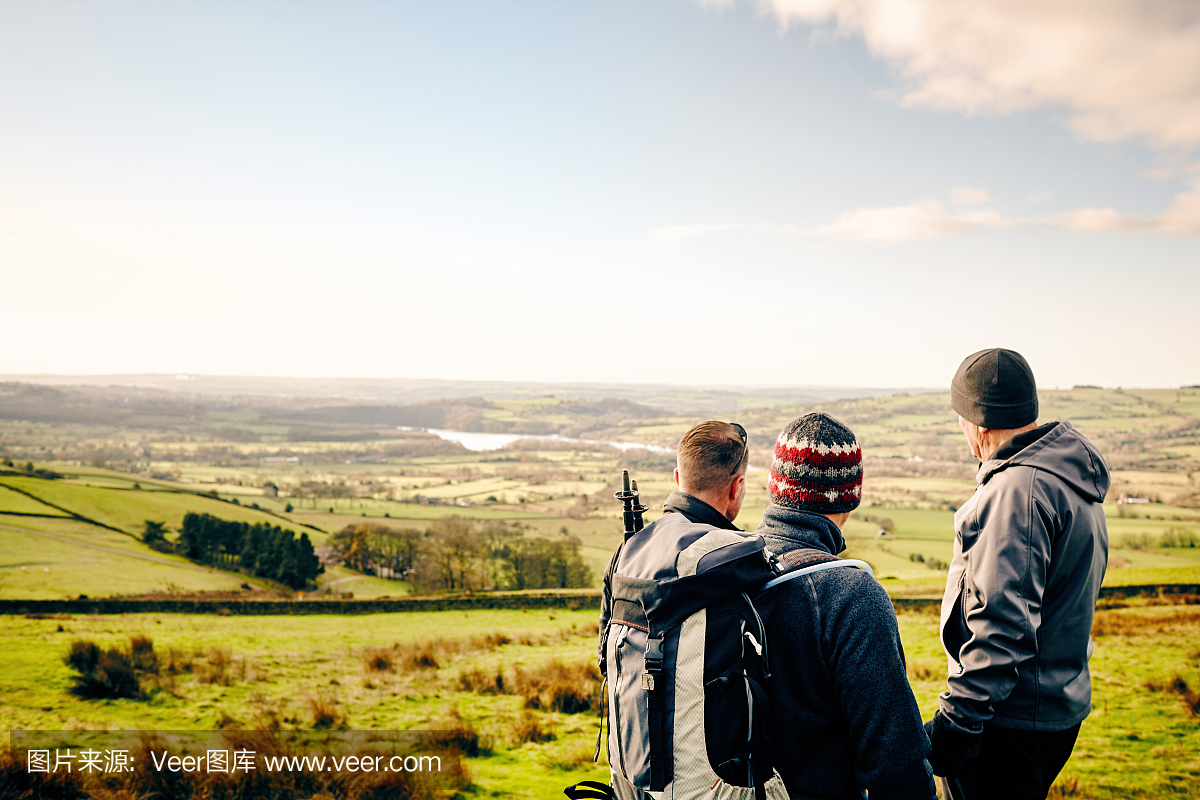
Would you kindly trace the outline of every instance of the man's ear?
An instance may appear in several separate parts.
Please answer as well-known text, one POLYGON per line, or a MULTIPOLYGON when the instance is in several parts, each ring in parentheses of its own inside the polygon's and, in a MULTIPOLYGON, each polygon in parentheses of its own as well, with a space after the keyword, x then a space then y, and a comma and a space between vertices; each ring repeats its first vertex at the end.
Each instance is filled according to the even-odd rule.
POLYGON ((746 474, 744 473, 734 477, 729 486, 729 499, 736 499, 742 486, 746 483, 746 474))
POLYGON ((673 474, 674 480, 677 488, 680 488, 680 475, 678 467, 675 467, 673 474))

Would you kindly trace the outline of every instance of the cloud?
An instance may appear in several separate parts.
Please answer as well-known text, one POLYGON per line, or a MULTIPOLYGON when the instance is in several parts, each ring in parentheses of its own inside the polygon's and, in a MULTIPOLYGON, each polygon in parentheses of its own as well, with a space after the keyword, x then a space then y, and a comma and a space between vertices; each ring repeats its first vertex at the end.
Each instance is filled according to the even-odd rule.
MULTIPOLYGON (((1063 108, 1068 112, 1067 124, 1081 137, 1098 141, 1139 140, 1160 148, 1190 149, 1200 144, 1200 2, 1148 2, 1136 0, 972 0, 748 0, 786 26, 802 22, 842 36, 861 36, 871 53, 891 63, 903 79, 900 104, 958 111, 971 115, 1006 114, 1040 107, 1063 108)), ((730 5, 709 0, 705 5, 730 5)))
MULTIPOLYGON (((982 230, 1021 227, 1048 227, 1076 233, 1145 233, 1181 236, 1200 236, 1200 178, 1198 174, 1191 189, 1175 196, 1169 207, 1157 216, 1127 215, 1110 208, 1086 208, 1047 217, 1010 218, 989 207, 961 210, 963 206, 987 202, 988 194, 984 190, 959 187, 951 191, 952 209, 934 198, 923 198, 909 205, 855 209, 841 214, 826 224, 807 228, 794 225, 766 224, 727 224, 682 226, 654 229, 647 232, 648 237, 664 240, 680 240, 709 234, 736 231, 781 234, 816 238, 884 243, 896 243, 972 235, 982 230)), ((1030 196, 1029 201, 1042 200, 1044 196, 1030 196)))
POLYGON ((957 213, 949 212, 941 202, 930 198, 926 198, 910 205, 879 208, 861 208, 842 214, 831 222, 808 231, 808 235, 825 238, 882 242, 901 242, 967 235, 983 227, 1009 227, 1016 223, 989 209, 957 213))
POLYGON ((1086 232, 1143 232, 1181 236, 1200 236, 1200 178, 1189 191, 1176 195, 1171 204, 1162 214, 1152 217, 1121 214, 1112 208, 1086 208, 1058 216, 1052 220, 1057 226, 1069 231, 1086 232))
POLYGON ((957 187, 951 190, 951 201, 954 205, 961 206, 976 205, 987 202, 990 198, 989 194, 985 190, 966 187, 957 187))

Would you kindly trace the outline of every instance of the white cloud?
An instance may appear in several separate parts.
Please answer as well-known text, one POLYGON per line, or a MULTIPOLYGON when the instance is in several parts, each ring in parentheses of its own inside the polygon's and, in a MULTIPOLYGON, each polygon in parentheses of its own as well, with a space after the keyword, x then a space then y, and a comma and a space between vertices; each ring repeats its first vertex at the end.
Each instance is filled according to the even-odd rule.
POLYGON ((1084 138, 1100 141, 1137 139, 1162 148, 1190 148, 1200 145, 1200 4, 1187 0, 1159 2, 1140 0, 897 0, 749 0, 787 26, 794 22, 830 27, 838 35, 861 35, 870 52, 895 66, 906 83, 899 99, 902 104, 960 111, 970 115, 1011 113, 1043 106, 1068 110, 1068 125, 1084 138))
POLYGON ((1146 232, 1182 236, 1200 236, 1200 178, 1189 191, 1176 195, 1171 204, 1162 214, 1152 217, 1133 215, 1124 215, 1111 208, 1085 208, 1055 218, 1054 223, 1067 230, 1083 232, 1146 232))
POLYGON ((986 190, 967 187, 957 187, 951 190, 951 201, 954 205, 961 206, 978 205, 986 202, 991 198, 986 190))
POLYGON ((1016 223, 989 209, 957 213, 947 211, 942 203, 929 197, 909 205, 879 208, 861 208, 842 214, 830 223, 810 230, 807 235, 826 238, 886 242, 899 242, 967 235, 982 227, 1008 227, 1016 223))
MULTIPOLYGON (((908 205, 857 209, 842 213, 826 224, 808 228, 794 225, 766 224, 726 224, 682 226, 654 229, 646 233, 652 238, 667 240, 685 239, 708 234, 738 231, 781 234, 830 239, 893 243, 965 236, 987 229, 1022 227, 1052 227, 1071 232, 1086 233, 1136 232, 1180 236, 1200 236, 1200 175, 1191 189, 1177 195, 1162 214, 1155 216, 1128 215, 1109 208, 1085 208, 1048 217, 1008 218, 992 208, 961 210, 962 206, 986 202, 988 195, 984 190, 959 187, 951 191, 952 204, 959 210, 948 209, 940 200, 926 197, 908 205)), ((1048 196, 1034 195, 1027 199, 1033 203, 1048 196)))

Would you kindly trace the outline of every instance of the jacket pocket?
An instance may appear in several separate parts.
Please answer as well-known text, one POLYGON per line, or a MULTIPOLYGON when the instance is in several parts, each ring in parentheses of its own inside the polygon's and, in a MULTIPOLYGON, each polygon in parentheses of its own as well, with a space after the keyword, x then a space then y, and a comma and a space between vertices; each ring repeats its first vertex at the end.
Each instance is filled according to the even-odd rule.
POLYGON ((965 597, 968 590, 966 584, 966 570, 964 570, 958 588, 954 605, 944 624, 941 633, 941 639, 946 652, 958 667, 958 673, 962 672, 960 657, 961 648, 970 639, 965 617, 965 597))

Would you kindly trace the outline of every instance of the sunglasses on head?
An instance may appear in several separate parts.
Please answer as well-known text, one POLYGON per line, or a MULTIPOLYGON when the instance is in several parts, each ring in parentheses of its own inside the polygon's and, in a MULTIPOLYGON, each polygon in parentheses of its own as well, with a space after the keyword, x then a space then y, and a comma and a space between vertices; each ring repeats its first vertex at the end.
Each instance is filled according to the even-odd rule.
POLYGON ((737 462, 731 471, 731 475, 736 475, 747 456, 748 450, 748 434, 741 424, 734 422, 729 424, 735 428, 741 438, 743 446, 741 454, 737 462))

